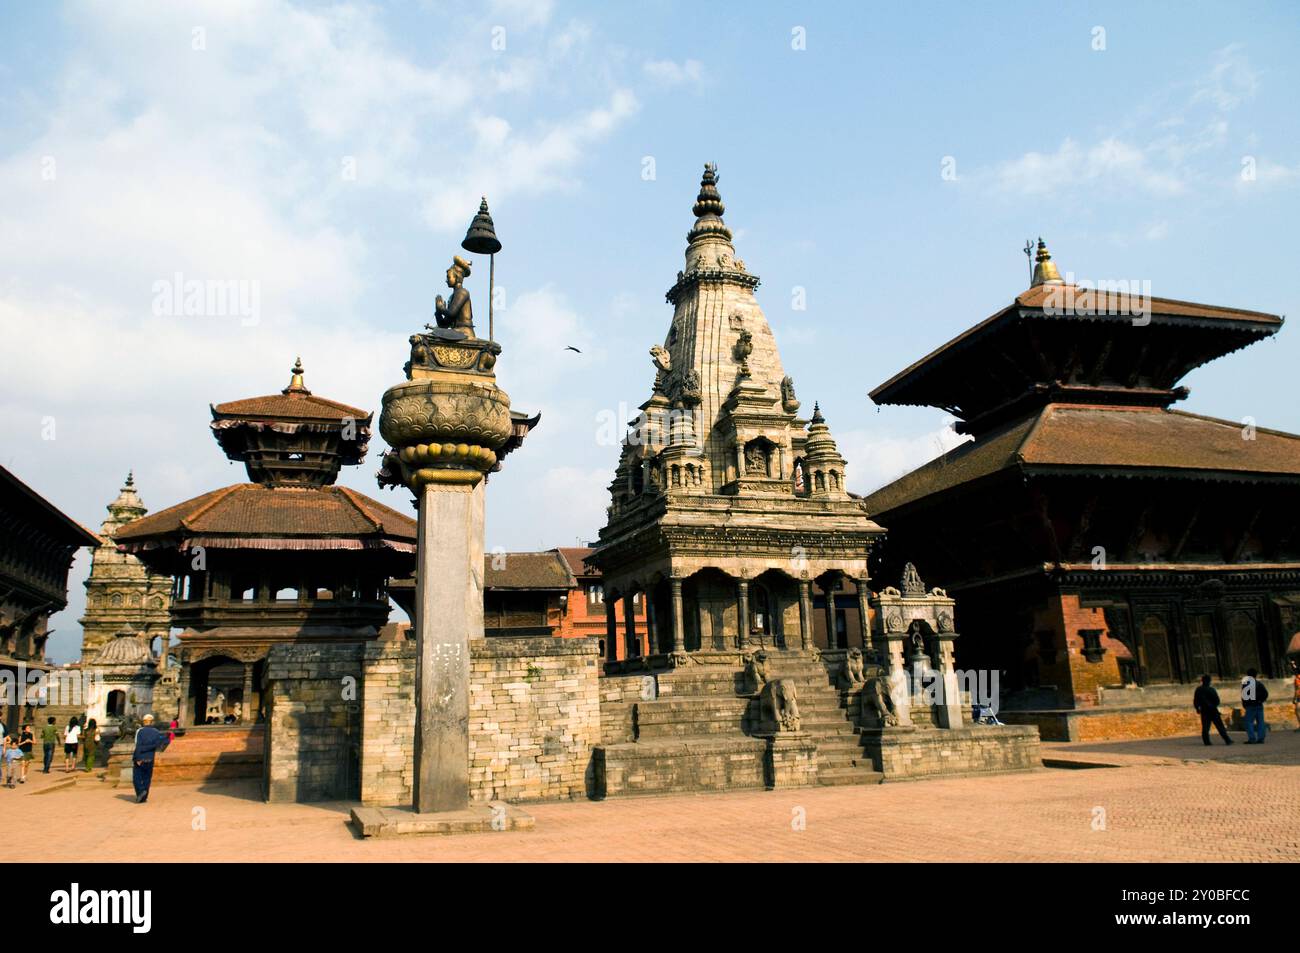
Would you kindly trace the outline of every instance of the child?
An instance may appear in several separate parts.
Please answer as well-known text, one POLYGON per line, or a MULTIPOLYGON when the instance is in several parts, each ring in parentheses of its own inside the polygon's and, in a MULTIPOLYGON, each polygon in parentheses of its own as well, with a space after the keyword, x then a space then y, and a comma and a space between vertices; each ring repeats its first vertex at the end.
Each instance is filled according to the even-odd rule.
POLYGON ((21 774, 18 783, 25 783, 27 779, 28 766, 33 757, 34 734, 31 724, 25 724, 19 736, 19 747, 21 754, 21 774))
POLYGON ((4 772, 4 783, 7 788, 16 788, 15 779, 18 763, 21 759, 21 751, 18 745, 18 736, 12 733, 4 737, 3 747, 0 751, 0 756, 3 760, 4 772))

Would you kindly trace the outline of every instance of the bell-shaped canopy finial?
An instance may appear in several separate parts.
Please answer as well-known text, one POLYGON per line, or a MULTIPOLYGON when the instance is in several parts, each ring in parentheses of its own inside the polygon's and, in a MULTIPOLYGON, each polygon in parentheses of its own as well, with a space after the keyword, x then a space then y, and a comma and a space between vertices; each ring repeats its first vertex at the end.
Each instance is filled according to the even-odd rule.
POLYGON ((495 233, 494 226, 485 197, 483 197, 478 212, 473 218, 462 244, 462 248, 472 253, 492 255, 501 250, 502 245, 495 233))
POLYGON ((1064 284, 1056 266, 1043 240, 1040 236, 1037 243, 1036 262, 1031 286, 1038 286, 1044 284, 1064 284))

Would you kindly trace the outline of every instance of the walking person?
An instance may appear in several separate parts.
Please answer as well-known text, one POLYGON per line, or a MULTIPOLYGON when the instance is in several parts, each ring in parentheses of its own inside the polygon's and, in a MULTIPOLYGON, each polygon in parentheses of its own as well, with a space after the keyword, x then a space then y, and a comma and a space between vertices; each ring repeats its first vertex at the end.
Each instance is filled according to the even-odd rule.
POLYGON ((58 740, 58 732, 54 716, 48 716, 46 725, 42 728, 43 762, 43 773, 49 774, 58 740))
POLYGON ((1229 736, 1223 722, 1219 708, 1220 700, 1217 690, 1211 686, 1211 675, 1205 674, 1201 680, 1201 684, 1194 692, 1193 705, 1201 720, 1201 732, 1203 743, 1208 746, 1212 744, 1209 733, 1211 725, 1215 727, 1226 745, 1234 743, 1229 736))
POLYGON ((82 743, 84 754, 85 771, 90 772, 94 771, 97 749, 102 736, 95 719, 91 718, 88 722, 82 736, 82 743))
POLYGON ((19 784, 26 784, 29 763, 33 758, 34 735, 31 724, 30 723, 23 725, 18 739, 21 757, 19 784))
POLYGON ((151 784, 156 753, 165 749, 168 744, 167 736, 153 727, 154 718, 153 714, 146 714, 143 719, 143 725, 136 733, 132 757, 133 763, 133 781, 137 803, 143 803, 147 801, 151 784))
POLYGON ((81 729, 77 717, 73 716, 64 732, 64 773, 75 770, 76 761, 81 729))
POLYGON ((1242 681, 1241 698, 1247 735, 1247 744, 1264 744, 1266 728, 1264 716, 1264 705, 1268 698, 1268 689, 1257 677, 1257 671, 1251 667, 1242 681))

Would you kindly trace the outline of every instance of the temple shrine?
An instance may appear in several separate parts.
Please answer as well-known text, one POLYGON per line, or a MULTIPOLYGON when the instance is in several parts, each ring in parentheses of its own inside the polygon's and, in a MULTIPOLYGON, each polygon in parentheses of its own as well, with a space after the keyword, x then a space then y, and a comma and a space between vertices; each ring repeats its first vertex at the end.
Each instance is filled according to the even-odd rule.
MULTIPOLYGON (((1231 684, 1252 667, 1277 680, 1287 674, 1286 656, 1300 651, 1300 436, 1174 409, 1189 393, 1180 381, 1196 368, 1277 334, 1283 322, 1277 315, 1065 284, 1040 238, 1033 284, 996 313, 892 377, 870 394, 878 405, 932 405, 958 417, 957 429, 974 438, 868 496, 865 503, 891 532, 878 564, 886 573, 914 558, 942 577, 958 602, 961 664, 1001 673, 1002 719, 1040 726, 1044 739, 1079 740, 1196 731, 1189 693, 1204 673, 1231 684)), ((1270 687, 1275 700, 1290 699, 1290 688, 1279 680, 1270 687)))
POLYGON ((173 577, 171 616, 179 635, 179 713, 159 712, 164 719, 178 713, 182 725, 254 724, 264 719, 262 689, 266 657, 273 646, 286 643, 324 646, 372 641, 389 618, 388 579, 409 577, 414 570, 415 520, 335 481, 342 466, 361 464, 370 438, 372 414, 314 394, 305 385, 302 363, 293 367, 290 383, 279 393, 222 403, 211 408, 213 435, 229 459, 243 463, 250 482, 224 487, 136 520, 116 534, 118 545, 156 571, 173 577))
POLYGON ((846 465, 818 404, 806 418, 755 293, 760 279, 737 257, 718 187, 716 166, 706 164, 685 249, 685 266, 666 295, 674 313, 664 342, 649 349, 655 370, 651 392, 624 441, 612 484, 608 521, 589 560, 602 573, 607 621, 602 744, 593 751, 596 796, 810 784, 862 784, 929 774, 1024 769, 1038 764, 1038 735, 1033 729, 971 726, 969 695, 955 681, 953 600, 939 587, 927 588, 912 565, 896 585, 872 592, 867 561, 886 533, 866 503, 846 490, 846 465), (850 587, 855 630, 850 638, 837 594, 850 587), (622 606, 625 653, 614 654, 618 603, 622 606), (638 632, 634 599, 646 599, 645 643, 638 632), (814 600, 819 590, 824 621, 818 632, 814 600))

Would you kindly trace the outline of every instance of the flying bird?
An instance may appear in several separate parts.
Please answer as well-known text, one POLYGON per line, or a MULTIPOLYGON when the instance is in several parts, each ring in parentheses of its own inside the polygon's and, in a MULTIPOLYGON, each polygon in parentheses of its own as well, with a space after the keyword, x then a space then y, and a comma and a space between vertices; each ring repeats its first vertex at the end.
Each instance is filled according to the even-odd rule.
POLYGON ((579 349, 573 346, 566 346, 565 350, 569 350, 578 353, 582 353, 579 349))

